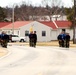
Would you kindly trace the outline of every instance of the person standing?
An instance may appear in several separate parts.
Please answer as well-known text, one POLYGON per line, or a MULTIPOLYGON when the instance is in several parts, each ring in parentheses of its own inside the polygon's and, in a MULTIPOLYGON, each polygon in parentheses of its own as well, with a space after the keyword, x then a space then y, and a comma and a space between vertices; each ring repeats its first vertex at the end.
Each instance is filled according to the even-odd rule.
POLYGON ((32 47, 34 46, 34 40, 33 35, 33 31, 31 31, 29 35, 29 46, 32 47))
POLYGON ((1 36, 1 45, 3 48, 4 45, 4 41, 3 43, 4 37, 5 32, 3 30, 0 36, 1 36))
POLYGON ((37 39, 37 35, 35 30, 33 35, 34 41, 34 47, 36 47, 37 39))
POLYGON ((62 31, 62 47, 65 47, 65 39, 66 35, 65 31, 62 31))
POLYGON ((65 47, 65 41, 66 33, 65 29, 62 29, 62 35, 61 33, 62 38, 61 36, 62 42, 62 47, 65 47))
POLYGON ((65 47, 65 39, 66 35, 64 30, 62 30, 62 31, 58 36, 57 38, 59 42, 59 46, 61 47, 65 47))
POLYGON ((1 43, 2 47, 7 48, 7 44, 9 40, 9 35, 8 35, 4 32, 3 31, 1 37, 2 35, 2 45, 1 43))
POLYGON ((58 35, 57 40, 58 38, 59 47, 62 47, 62 34, 61 36, 62 33, 58 35))
POLYGON ((69 48, 70 44, 70 37, 69 33, 66 33, 65 41, 66 47, 67 48, 69 48))

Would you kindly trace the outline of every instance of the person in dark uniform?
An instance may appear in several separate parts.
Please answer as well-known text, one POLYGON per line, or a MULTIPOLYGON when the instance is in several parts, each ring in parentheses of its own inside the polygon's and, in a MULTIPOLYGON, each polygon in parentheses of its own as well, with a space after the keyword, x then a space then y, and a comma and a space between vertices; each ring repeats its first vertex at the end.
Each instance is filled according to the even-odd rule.
POLYGON ((2 42, 1 45, 2 47, 7 48, 7 44, 9 40, 9 36, 3 31, 1 35, 2 42))
POLYGON ((62 47, 65 47, 65 43, 66 31, 65 29, 62 29, 62 47))
POLYGON ((66 33, 65 41, 66 47, 67 48, 69 48, 70 44, 70 37, 69 33, 66 33))
POLYGON ((57 38, 58 39, 59 47, 62 47, 62 35, 60 33, 57 38))
POLYGON ((5 32, 3 30, 0 36, 1 36, 1 45, 3 48, 3 39, 5 32))
POLYGON ((33 31, 31 31, 29 35, 29 43, 30 47, 33 47, 34 45, 34 40, 33 35, 33 31))
POLYGON ((37 39, 37 35, 35 30, 33 35, 34 41, 34 47, 36 47, 37 39))
POLYGON ((4 37, 3 41, 4 43, 4 47, 7 48, 7 45, 9 41, 9 35, 5 34, 4 37))
POLYGON ((0 36, 0 44, 1 46, 1 41, 2 41, 1 37, 1 33, 0 36))
POLYGON ((61 34, 59 34, 57 38, 59 43, 59 47, 65 47, 65 39, 66 33, 65 35, 64 31, 62 31, 61 34))

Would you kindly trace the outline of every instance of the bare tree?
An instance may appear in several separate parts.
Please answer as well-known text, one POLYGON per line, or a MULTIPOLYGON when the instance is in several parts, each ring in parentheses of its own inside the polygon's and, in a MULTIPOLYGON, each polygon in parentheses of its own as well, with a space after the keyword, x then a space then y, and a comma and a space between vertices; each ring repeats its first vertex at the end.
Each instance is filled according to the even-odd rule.
MULTIPOLYGON (((32 2, 25 3, 27 2, 22 2, 22 4, 20 5, 15 5, 14 10, 14 15, 15 21, 20 20, 24 21, 25 20, 38 20, 40 18, 44 18, 44 20, 48 19, 44 16, 49 16, 51 21, 51 16, 54 15, 56 15, 60 13, 58 12, 63 13, 61 12, 62 10, 60 8, 61 4, 61 0, 41 0, 43 1, 41 6, 34 6, 30 3, 32 2), (29 18, 30 16, 31 18, 32 19, 29 18), (43 5, 43 6, 42 7, 42 5, 43 5), (60 12, 60 10, 61 10, 61 11, 60 12)), ((7 13, 8 17, 12 17, 12 8, 5 8, 7 9, 7 13)))
MULTIPOLYGON (((51 22, 51 17, 52 15, 56 15, 59 14, 58 10, 59 12, 61 5, 62 7, 62 1, 60 0, 42 0, 42 3, 45 8, 46 6, 47 13, 48 11, 48 15, 50 19, 51 22)), ((56 19, 57 21, 57 16, 56 19)), ((61 11, 60 12, 61 14, 61 11)))

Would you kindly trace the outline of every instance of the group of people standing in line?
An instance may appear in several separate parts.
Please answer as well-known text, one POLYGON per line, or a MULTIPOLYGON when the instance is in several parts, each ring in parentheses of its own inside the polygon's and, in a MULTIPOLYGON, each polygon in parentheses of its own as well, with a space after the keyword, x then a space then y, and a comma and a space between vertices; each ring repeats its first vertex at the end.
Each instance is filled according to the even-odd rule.
MULTIPOLYGON (((62 47, 69 48, 70 44, 70 37, 69 33, 66 33, 64 28, 63 30, 62 28, 62 31, 57 37, 59 43, 59 47, 62 47)), ((33 32, 32 30, 29 35, 29 46, 32 47, 36 47, 37 40, 37 36, 36 31, 33 32)))
POLYGON ((9 40, 9 35, 5 34, 7 33, 3 31, 2 32, 0 35, 0 44, 2 47, 7 48, 7 44, 9 40))
MULTIPOLYGON (((0 35, 0 44, 2 47, 7 48, 7 44, 8 44, 10 38, 9 35, 5 34, 7 33, 3 31, 2 32, 0 35)), ((36 47, 37 37, 36 31, 33 32, 32 30, 29 35, 29 43, 30 47, 36 47)))
MULTIPOLYGON (((64 47, 69 48, 70 44, 70 37, 69 33, 66 33, 65 30, 62 30, 62 31, 57 37, 59 43, 59 47, 64 47)), ((36 47, 37 40, 37 36, 36 31, 31 31, 29 35, 29 46, 32 47, 36 47)), ((5 48, 7 48, 7 44, 9 40, 9 35, 8 35, 3 31, 0 35, 0 45, 5 48)))
POLYGON ((62 47, 69 48, 70 44, 70 37, 69 33, 67 33, 66 34, 65 29, 62 29, 62 31, 58 36, 57 38, 59 43, 59 47, 62 47))
POLYGON ((36 31, 33 32, 32 30, 29 35, 29 43, 30 47, 36 47, 37 40, 37 36, 36 31))

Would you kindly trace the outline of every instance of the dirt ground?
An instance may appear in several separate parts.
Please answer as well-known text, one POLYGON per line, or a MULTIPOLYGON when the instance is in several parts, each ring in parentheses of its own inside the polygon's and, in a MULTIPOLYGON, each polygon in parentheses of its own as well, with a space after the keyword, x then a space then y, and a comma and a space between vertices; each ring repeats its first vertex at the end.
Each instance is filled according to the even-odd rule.
POLYGON ((0 47, 0 57, 1 57, 7 54, 8 53, 7 49, 0 47))
MULTIPOLYGON (((49 42, 38 42, 37 45, 48 46, 59 46, 58 41, 53 41, 49 42)), ((73 44, 73 41, 70 41, 70 47, 76 47, 76 44, 73 44)))

